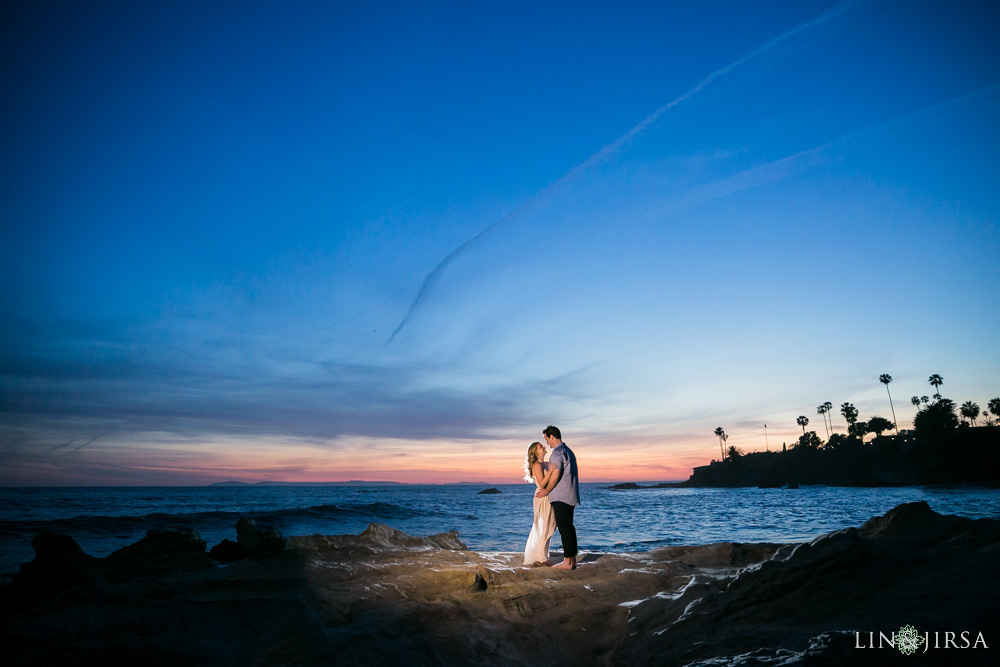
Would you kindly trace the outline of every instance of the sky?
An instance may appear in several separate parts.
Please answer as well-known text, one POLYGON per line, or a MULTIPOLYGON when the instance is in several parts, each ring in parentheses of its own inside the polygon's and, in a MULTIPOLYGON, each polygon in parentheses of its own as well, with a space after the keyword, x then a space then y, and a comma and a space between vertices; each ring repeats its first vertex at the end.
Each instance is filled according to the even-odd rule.
POLYGON ((529 444, 554 423, 577 455, 582 482, 679 480, 719 455, 718 426, 745 452, 780 449, 800 436, 799 414, 826 440, 819 404, 832 402, 834 430, 845 432, 841 403, 912 426, 911 396, 934 395, 927 377, 941 374, 943 396, 981 405, 1000 394, 1000 181, 1000 6, 990 1, 528 2, 61 2, 13 0, 0 8, 0 170, 0 486, 202 484, 223 481, 516 482, 529 444))

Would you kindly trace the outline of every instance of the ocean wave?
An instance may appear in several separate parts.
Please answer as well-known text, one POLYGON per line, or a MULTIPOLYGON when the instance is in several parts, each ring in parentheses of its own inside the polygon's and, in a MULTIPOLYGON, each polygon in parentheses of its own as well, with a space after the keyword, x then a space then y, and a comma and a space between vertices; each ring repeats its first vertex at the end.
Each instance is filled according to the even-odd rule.
POLYGON ((280 526, 337 522, 354 519, 368 521, 396 521, 444 515, 437 511, 384 502, 338 505, 326 504, 299 508, 233 511, 205 511, 179 514, 153 513, 135 516, 118 516, 84 515, 71 518, 45 519, 14 521, 0 520, 0 536, 12 536, 38 533, 47 530, 63 533, 81 532, 104 535, 141 532, 153 528, 213 528, 234 526, 240 518, 249 517, 261 524, 280 526))

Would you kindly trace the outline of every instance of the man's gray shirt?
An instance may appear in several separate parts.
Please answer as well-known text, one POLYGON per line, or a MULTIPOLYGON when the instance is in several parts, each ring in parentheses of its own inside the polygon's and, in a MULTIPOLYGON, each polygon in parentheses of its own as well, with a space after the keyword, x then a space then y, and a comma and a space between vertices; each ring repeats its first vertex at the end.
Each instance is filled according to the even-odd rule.
POLYGON ((576 507, 580 504, 578 472, 576 459, 571 449, 564 443, 552 450, 549 461, 550 466, 556 466, 560 471, 560 478, 556 485, 548 495, 550 502, 562 502, 576 507))

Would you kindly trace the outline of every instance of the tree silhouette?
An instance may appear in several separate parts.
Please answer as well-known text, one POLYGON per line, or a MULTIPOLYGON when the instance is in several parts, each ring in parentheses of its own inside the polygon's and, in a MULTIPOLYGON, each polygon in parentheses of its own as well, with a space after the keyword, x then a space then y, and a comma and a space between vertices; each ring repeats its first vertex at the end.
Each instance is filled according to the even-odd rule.
POLYGON ((832 415, 833 404, 828 401, 823 403, 827 417, 829 421, 829 431, 833 432, 832 415))
POLYGON ((724 461, 725 459, 725 453, 724 444, 725 433, 722 427, 717 427, 713 433, 719 437, 721 460, 724 461))
POLYGON ((801 426, 803 430, 803 434, 805 434, 805 427, 810 422, 806 416, 802 415, 797 418, 796 423, 801 426))
POLYGON ((898 428, 896 424, 896 418, 894 412, 894 408, 892 403, 891 394, 889 391, 889 385, 892 381, 892 377, 888 374, 882 374, 878 380, 885 385, 887 390, 887 394, 889 395, 890 405, 893 417, 892 427, 895 429, 897 436, 898 434, 898 428))
POLYGON ((918 409, 919 409, 921 404, 921 400, 920 397, 916 396, 912 396, 910 400, 912 405, 913 405, 918 409))
POLYGON ((987 407, 984 411, 984 418, 985 416, 987 426, 995 426, 998 422, 997 418, 1000 418, 1000 398, 994 398, 987 402, 987 407), (992 413, 992 417, 988 416, 992 413))
POLYGON ((841 407, 841 413, 850 426, 856 423, 859 413, 857 409, 849 402, 844 402, 841 407))
POLYGON ((817 413, 823 417, 824 425, 827 433, 827 437, 829 440, 829 428, 827 427, 826 414, 827 410, 825 402, 817 407, 817 413))
POLYGON ((929 377, 928 381, 935 389, 935 397, 939 399, 941 398, 939 388, 943 383, 943 378, 938 374, 933 374, 929 377))
POLYGON ((993 398, 988 401, 987 408, 984 413, 993 415, 994 418, 986 417, 988 427, 989 426, 995 426, 998 422, 997 418, 1000 418, 1000 398, 993 398))
POLYGON ((964 419, 969 419, 972 425, 976 426, 976 420, 980 413, 980 409, 977 404, 971 401, 964 402, 960 409, 960 413, 964 419))
POLYGON ((798 440, 794 448, 806 448, 817 449, 822 445, 822 441, 814 431, 809 431, 808 433, 804 433, 798 440))
POLYGON ((738 458, 743 455, 743 451, 739 446, 733 445, 728 448, 727 452, 730 459, 731 460, 738 458))
POLYGON ((868 420, 866 431, 877 434, 875 436, 881 436, 881 433, 893 427, 893 423, 886 419, 879 416, 874 416, 868 420))
POLYGON ((866 422, 857 422, 855 416, 855 421, 850 423, 848 430, 849 435, 856 437, 863 442, 864 435, 868 432, 868 426, 866 422))
POLYGON ((914 418, 914 429, 918 434, 935 436, 957 427, 959 421, 955 411, 955 404, 951 399, 943 398, 921 409, 914 418))

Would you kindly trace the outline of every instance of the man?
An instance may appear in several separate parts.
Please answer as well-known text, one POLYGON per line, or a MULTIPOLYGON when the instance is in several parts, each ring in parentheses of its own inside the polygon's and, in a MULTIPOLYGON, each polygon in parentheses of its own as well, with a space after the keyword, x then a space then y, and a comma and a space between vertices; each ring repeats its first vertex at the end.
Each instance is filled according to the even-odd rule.
POLYGON ((544 429, 543 435, 551 451, 548 463, 558 471, 550 477, 547 485, 536 492, 536 496, 541 497, 548 495, 556 520, 557 528, 560 534, 565 559, 553 568, 571 570, 576 569, 578 552, 576 530, 574 524, 574 510, 579 504, 579 486, 577 464, 574 453, 561 439, 561 431, 556 427, 550 425, 544 429))

